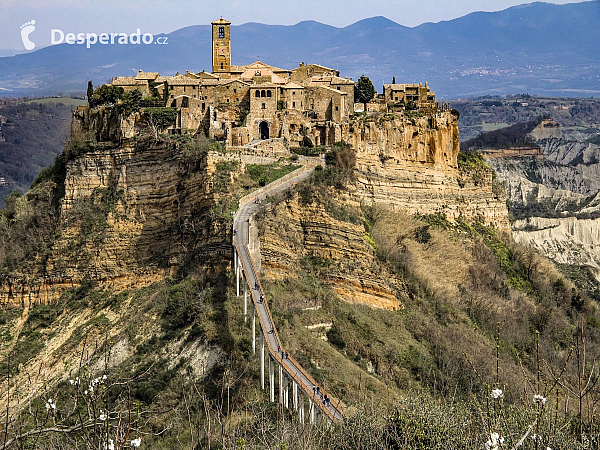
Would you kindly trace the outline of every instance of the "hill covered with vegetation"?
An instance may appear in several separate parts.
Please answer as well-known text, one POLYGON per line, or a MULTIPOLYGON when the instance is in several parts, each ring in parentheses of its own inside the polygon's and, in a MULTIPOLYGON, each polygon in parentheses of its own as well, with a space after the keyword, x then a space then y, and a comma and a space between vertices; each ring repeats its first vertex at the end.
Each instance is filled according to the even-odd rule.
MULTIPOLYGON (((524 437, 522 448, 584 448, 582 442, 596 446, 595 400, 600 392, 592 374, 597 370, 592 355, 600 351, 600 312, 597 306, 541 256, 514 243, 510 236, 478 222, 449 221, 442 215, 410 216, 381 205, 369 207, 355 202, 348 195, 355 183, 353 148, 334 147, 327 166, 283 195, 269 199, 256 221, 264 250, 262 276, 282 343, 319 383, 341 400, 349 420, 337 426, 302 426, 289 411, 269 402, 259 386, 259 355, 252 353, 249 322, 244 321, 241 298, 235 296, 230 253, 220 251, 230 241, 228 211, 236 197, 269 181, 266 170, 218 162, 209 178, 215 197, 204 199, 201 216, 187 217, 182 209, 181 228, 166 234, 161 247, 184 245, 185 263, 178 272, 165 273, 144 287, 84 280, 50 304, 3 304, 0 317, 0 381, 5 388, 0 401, 9 418, 0 420, 8 448, 136 447, 161 448, 440 448, 492 448, 501 441, 514 446, 524 437), (357 276, 394 293, 398 307, 392 310, 344 300, 339 287, 357 276), (288 253, 287 272, 281 272, 271 246, 275 240, 297 251, 288 253), (183 230, 203 224, 195 238, 211 245, 191 245, 183 230)), ((61 221, 57 202, 65 182, 64 160, 86 159, 86 153, 65 153, 26 195, 14 199, 2 213, 2 255, 21 249, 35 229, 44 230, 35 246, 26 247, 11 264, 2 263, 2 280, 9 281, 63 240, 70 241, 80 266, 113 241, 112 226, 125 235, 131 223, 123 214, 124 195, 99 190, 73 208, 76 213, 61 221)), ((177 138, 151 143, 178 158, 182 178, 202 175, 209 154, 204 143, 177 138)), ((148 269, 155 263, 135 254, 148 269)), ((474 170, 472 161, 460 170, 474 170)))

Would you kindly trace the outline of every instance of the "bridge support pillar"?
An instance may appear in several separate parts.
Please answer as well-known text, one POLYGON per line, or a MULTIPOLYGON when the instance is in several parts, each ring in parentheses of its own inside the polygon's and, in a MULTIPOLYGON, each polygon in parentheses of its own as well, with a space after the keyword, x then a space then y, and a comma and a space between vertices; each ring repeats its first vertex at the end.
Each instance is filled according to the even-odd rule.
POLYGON ((269 397, 271 402, 274 402, 275 392, 274 368, 274 363, 272 358, 269 354, 269 389, 270 387, 269 397))
POLYGON ((264 391, 265 387, 265 378, 264 374, 265 366, 265 353, 264 349, 265 341, 264 334, 261 328, 260 335, 260 356, 261 364, 260 371, 261 383, 261 387, 264 391))
POLYGON ((256 320, 255 307, 253 302, 251 305, 251 311, 252 315, 251 319, 252 337, 251 339, 252 343, 252 350, 254 355, 256 352, 256 320))
POLYGON ((238 256, 236 250, 235 255, 235 264, 236 284, 236 294, 239 298, 240 294, 240 264, 238 256))
POLYGON ((316 406, 312 398, 309 397, 309 422, 310 424, 314 424, 315 422, 315 410, 316 406))
POLYGON ((298 406, 298 410, 299 420, 302 425, 305 421, 304 412, 305 414, 304 402, 304 395, 303 391, 300 391, 299 398, 298 406))
POLYGON ((279 370, 278 379, 279 387, 278 391, 279 399, 279 403, 283 405, 284 401, 283 394, 284 378, 283 371, 283 367, 280 363, 279 366, 279 370))
POLYGON ((299 405, 298 398, 298 387, 297 383, 293 380, 291 381, 292 385, 292 406, 293 410, 298 411, 298 403, 299 405))
POLYGON ((247 281, 245 275, 243 278, 243 284, 244 304, 243 313, 244 315, 244 323, 248 322, 247 321, 247 281))
POLYGON ((286 409, 289 409, 290 404, 289 399, 289 377, 285 373, 284 378, 283 397, 284 405, 286 409))

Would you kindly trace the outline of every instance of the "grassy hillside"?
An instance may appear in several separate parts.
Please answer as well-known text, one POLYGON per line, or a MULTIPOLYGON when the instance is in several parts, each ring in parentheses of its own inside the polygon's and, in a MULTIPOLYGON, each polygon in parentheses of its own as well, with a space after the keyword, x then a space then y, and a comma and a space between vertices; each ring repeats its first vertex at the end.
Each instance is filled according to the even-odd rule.
MULTIPOLYGON (((277 199, 258 217, 261 230, 282 219, 276 209, 312 211, 352 229, 363 227, 364 254, 374 269, 398 280, 396 296, 404 308, 393 311, 344 302, 335 293, 332 276, 357 267, 323 255, 292 255, 288 262, 292 275, 277 277, 262 269, 267 296, 284 346, 327 390, 342 401, 350 420, 335 427, 300 426, 287 411, 267 401, 259 386, 259 356, 251 351, 250 324, 243 319, 241 299, 234 296, 230 256, 217 253, 190 256, 188 266, 175 278, 167 276, 149 286, 116 291, 109 283, 89 280, 65 292, 57 302, 24 310, 20 305, 4 305, 0 310, 0 410, 9 412, 0 419, 9 448, 73 448, 136 447, 139 438, 144 448, 315 448, 363 449, 382 448, 483 448, 498 432, 512 447, 528 432, 522 448, 581 448, 579 441, 592 442, 587 448, 598 448, 594 401, 600 394, 593 357, 600 349, 600 316, 597 305, 574 288, 548 261, 514 243, 500 232, 477 223, 449 223, 443 215, 416 217, 351 201, 353 156, 350 149, 337 149, 327 158, 329 166, 277 199)), ((24 242, 33 222, 47 231, 36 246, 26 248, 12 266, 2 264, 2 277, 17 276, 24 260, 39 256, 61 230, 53 199, 63 173, 58 165, 30 191, 2 212, 4 254, 12 242, 24 242)), ((216 172, 213 185, 223 192, 237 192, 244 184, 266 182, 272 171, 250 166, 245 174, 236 168, 216 172)), ((305 237, 290 226, 279 239, 308 245, 305 237)))

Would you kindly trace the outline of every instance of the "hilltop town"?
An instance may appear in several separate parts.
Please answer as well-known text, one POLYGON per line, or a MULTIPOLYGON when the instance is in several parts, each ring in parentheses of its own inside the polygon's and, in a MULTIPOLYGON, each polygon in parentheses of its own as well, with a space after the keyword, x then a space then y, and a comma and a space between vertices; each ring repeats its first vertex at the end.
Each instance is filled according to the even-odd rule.
MULTIPOLYGON (((284 140, 288 146, 305 146, 330 145, 348 137, 344 126, 355 111, 364 111, 363 103, 355 104, 354 94, 355 82, 347 77, 340 77, 339 71, 317 64, 301 64, 294 69, 283 69, 257 61, 248 65, 232 65, 230 22, 222 18, 212 23, 212 72, 187 73, 164 77, 155 72, 140 72, 134 76, 120 76, 112 80, 112 85, 123 88, 125 92, 140 91, 143 97, 155 99, 153 105, 177 108, 177 120, 167 129, 171 133, 202 132, 212 139, 225 140, 229 146, 243 146, 267 139, 284 140)), ((437 109, 435 95, 426 84, 394 84, 383 85, 383 94, 367 105, 367 110, 384 112, 408 109, 437 109)))

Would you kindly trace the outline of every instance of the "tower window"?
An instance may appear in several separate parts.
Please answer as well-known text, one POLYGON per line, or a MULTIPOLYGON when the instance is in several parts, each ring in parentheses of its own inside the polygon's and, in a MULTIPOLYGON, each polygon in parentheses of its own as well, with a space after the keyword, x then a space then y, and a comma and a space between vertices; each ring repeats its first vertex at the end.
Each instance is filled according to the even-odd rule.
POLYGON ((220 68, 223 69, 224 67, 224 63, 221 62, 220 64, 220 68))
POLYGON ((260 92, 258 89, 255 94, 255 97, 260 97, 260 92))
POLYGON ((266 109, 266 105, 267 104, 263 103, 262 102, 261 109, 266 109))
POLYGON ((218 30, 218 35, 220 39, 223 39, 225 36, 225 31, 223 26, 220 26, 218 30))
POLYGON ((271 97, 272 95, 271 90, 267 90, 267 97, 271 97))

